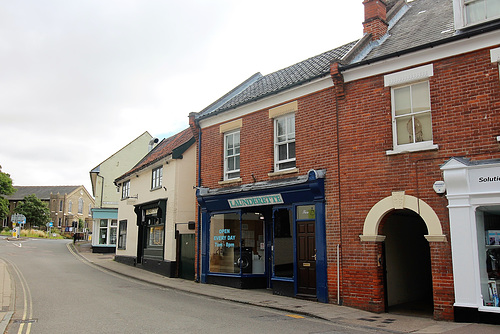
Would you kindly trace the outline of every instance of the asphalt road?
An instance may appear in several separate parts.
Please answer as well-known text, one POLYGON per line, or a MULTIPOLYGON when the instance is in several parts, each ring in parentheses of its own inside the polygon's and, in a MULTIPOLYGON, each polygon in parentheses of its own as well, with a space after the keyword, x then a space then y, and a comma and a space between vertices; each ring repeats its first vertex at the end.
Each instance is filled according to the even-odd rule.
POLYGON ((0 258, 7 262, 13 279, 16 285, 16 301, 15 312, 7 329, 7 333, 167 333, 319 333, 327 334, 340 333, 374 333, 373 330, 362 328, 349 328, 321 320, 199 296, 151 285, 117 275, 96 267, 74 255, 67 246, 68 240, 27 239, 22 241, 9 241, 0 238, 0 258))

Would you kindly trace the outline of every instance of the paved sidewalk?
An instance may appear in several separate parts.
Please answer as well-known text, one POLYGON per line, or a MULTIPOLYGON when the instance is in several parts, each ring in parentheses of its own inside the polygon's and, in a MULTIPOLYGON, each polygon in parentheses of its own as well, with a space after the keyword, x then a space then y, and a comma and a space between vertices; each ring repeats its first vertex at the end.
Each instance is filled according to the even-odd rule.
POLYGON ((385 313, 381 314, 376 314, 348 307, 309 301, 293 298, 274 295, 267 290, 239 289, 207 284, 202 284, 187 280, 175 278, 170 278, 141 269, 114 261, 114 254, 104 254, 92 253, 88 243, 82 242, 74 245, 79 255, 92 264, 118 274, 160 286, 209 297, 280 310, 294 314, 320 318, 339 324, 376 329, 398 333, 434 333, 463 334, 475 332, 481 332, 481 334, 500 333, 500 326, 436 321, 430 318, 416 317, 385 313))
POLYGON ((11 318, 13 313, 14 299, 14 289, 10 274, 7 267, 7 263, 0 258, 0 333, 4 333, 7 326, 11 318))

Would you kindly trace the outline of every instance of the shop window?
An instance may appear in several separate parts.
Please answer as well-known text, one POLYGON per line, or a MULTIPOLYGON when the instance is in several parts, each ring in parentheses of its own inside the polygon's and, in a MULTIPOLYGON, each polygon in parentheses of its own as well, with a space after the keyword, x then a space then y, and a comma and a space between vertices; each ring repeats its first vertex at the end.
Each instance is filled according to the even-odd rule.
POLYGON ((500 206, 494 207, 483 207, 478 209, 476 213, 476 219, 478 231, 478 249, 481 283, 481 290, 483 298, 483 306, 500 307, 499 293, 500 289, 500 206))
POLYGON ((290 209, 283 208, 285 209, 279 209, 274 212, 274 237, 273 248, 274 252, 273 271, 275 277, 293 278, 294 252, 293 248, 294 244, 293 216, 290 209))
POLYGON ((108 236, 108 220, 106 219, 102 219, 100 220, 99 235, 99 244, 101 245, 105 245, 107 244, 108 236))
POLYGON ((224 179, 227 180, 241 177, 240 176, 240 130, 224 134, 224 179))
POLYGON ((225 273, 239 273, 239 267, 234 265, 236 261, 235 252, 236 244, 239 248, 240 240, 240 220, 239 213, 226 213, 211 216, 210 229, 210 272, 225 273))
POLYGON ((126 245, 127 227, 127 220, 120 220, 119 224, 118 243, 117 245, 118 249, 124 250, 126 249, 126 245))
POLYGON ((251 274, 264 274, 265 270, 265 248, 264 225, 263 214, 251 212, 242 214, 240 219, 240 213, 229 213, 213 215, 211 218, 210 229, 210 272, 216 273, 251 274))
POLYGON ((296 166, 295 143, 295 114, 291 113, 275 119, 275 171, 280 171, 295 168, 296 166))
POLYGON ((117 220, 115 219, 113 219, 110 226, 109 231, 110 238, 109 239, 109 244, 114 245, 116 245, 117 237, 117 220))
POLYGON ((144 250, 144 256, 150 258, 163 259, 163 253, 165 230, 163 221, 161 218, 152 215, 146 217, 146 222, 147 226, 146 231, 146 246, 144 250))

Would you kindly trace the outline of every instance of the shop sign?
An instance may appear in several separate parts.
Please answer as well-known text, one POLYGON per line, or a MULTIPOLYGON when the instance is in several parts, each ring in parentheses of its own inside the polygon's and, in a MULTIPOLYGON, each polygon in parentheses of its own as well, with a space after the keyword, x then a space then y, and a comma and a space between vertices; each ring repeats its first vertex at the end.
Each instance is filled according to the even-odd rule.
POLYGON ((489 191, 498 192, 500 188, 500 168, 496 167, 497 168, 477 168, 469 170, 469 175, 472 192, 480 192, 489 191))
POLYGON ((158 211, 158 208, 153 208, 151 209, 147 209, 146 211, 146 215, 157 215, 158 211))
POLYGON ((281 194, 274 194, 272 195, 268 195, 256 196, 234 199, 229 199, 228 201, 230 208, 237 208, 257 206, 265 205, 282 204, 284 203, 281 194))

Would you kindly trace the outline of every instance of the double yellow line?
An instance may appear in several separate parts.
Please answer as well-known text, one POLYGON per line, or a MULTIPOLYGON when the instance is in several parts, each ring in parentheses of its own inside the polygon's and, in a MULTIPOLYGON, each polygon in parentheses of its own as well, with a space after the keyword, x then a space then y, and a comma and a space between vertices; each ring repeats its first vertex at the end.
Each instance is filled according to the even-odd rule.
POLYGON ((30 289, 26 280, 24 276, 17 266, 12 262, 4 258, 1 259, 8 263, 15 273, 19 279, 23 292, 23 299, 24 309, 18 332, 18 334, 22 334, 25 326, 26 321, 27 323, 25 334, 30 334, 32 322, 28 321, 32 319, 33 313, 33 308, 32 297, 30 289))

